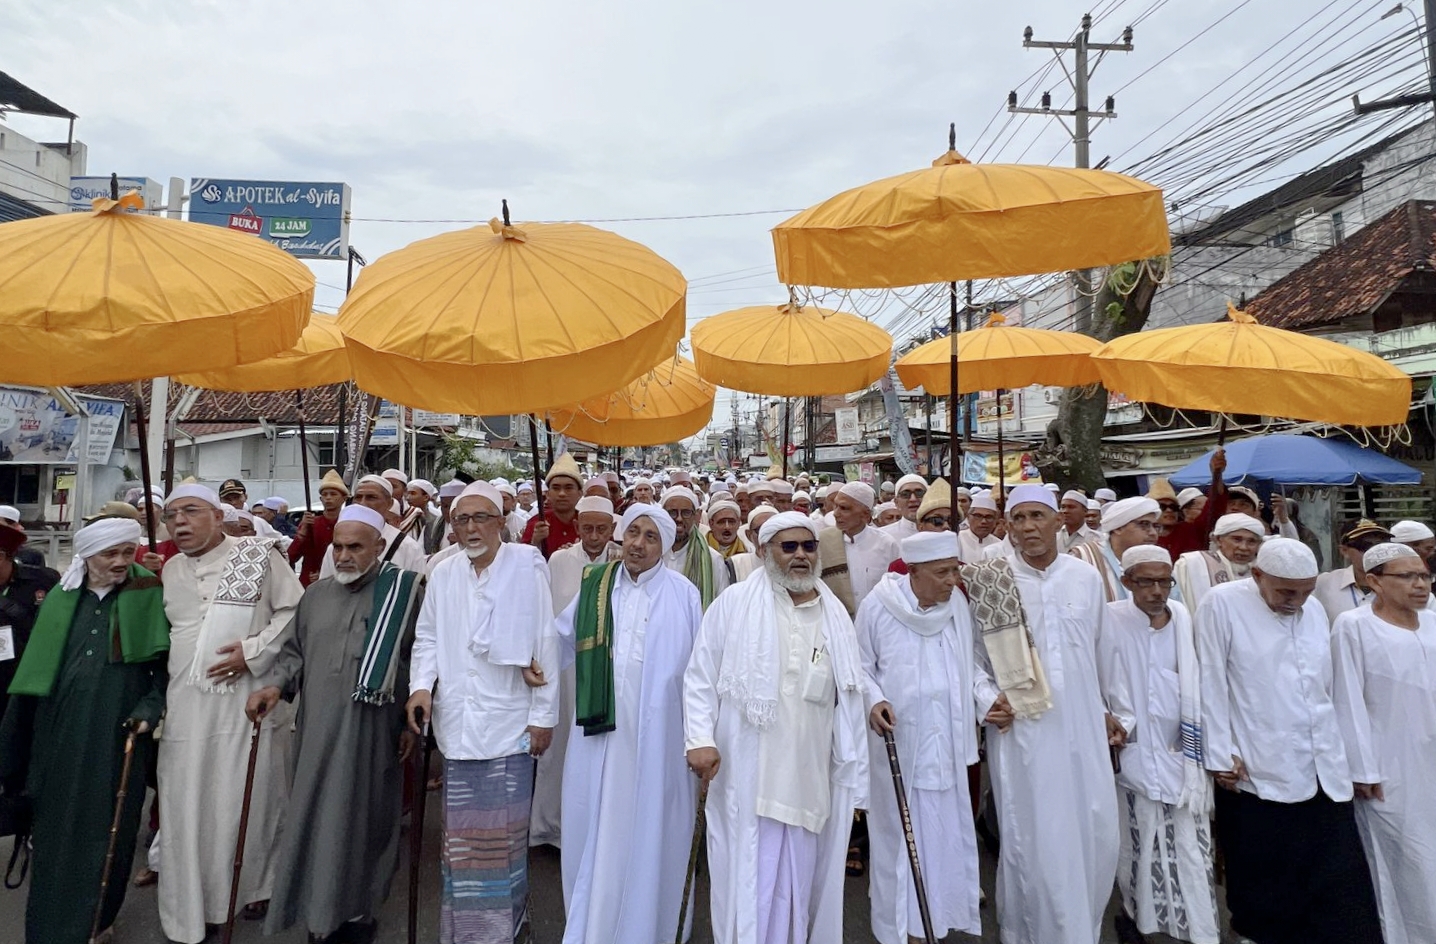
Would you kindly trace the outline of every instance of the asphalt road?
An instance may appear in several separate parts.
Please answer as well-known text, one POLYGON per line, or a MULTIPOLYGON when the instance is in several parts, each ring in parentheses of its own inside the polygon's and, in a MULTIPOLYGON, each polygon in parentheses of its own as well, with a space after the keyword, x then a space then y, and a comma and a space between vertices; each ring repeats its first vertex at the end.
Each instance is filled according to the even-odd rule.
MULTIPOLYGON (((564 917, 558 852, 550 846, 530 850, 530 907, 532 944, 559 944, 562 938, 564 917)), ((425 826, 425 860, 422 867, 418 940, 427 943, 437 941, 437 913, 440 884, 438 859, 440 811, 437 794, 430 794, 425 826)), ((114 944, 163 944, 166 940, 160 928, 156 903, 155 887, 141 889, 131 888, 115 925, 114 944)), ((406 835, 400 867, 390 899, 379 917, 378 944, 404 944, 406 940, 408 868, 406 835)), ((867 886, 866 879, 850 878, 847 885, 843 944, 875 944, 869 932, 867 886)), ((0 889, 0 944, 23 944, 23 919, 27 886, 15 891, 0 889)), ((302 927, 268 939, 262 935, 258 922, 238 921, 233 941, 243 944, 306 944, 306 934, 302 927)), ((705 875, 697 883, 694 944, 712 944, 707 912, 708 892, 705 875)), ((980 938, 957 934, 948 938, 946 944, 998 941, 996 921, 990 904, 983 906, 984 935, 980 938)), ((982 853, 982 877, 989 904, 994 896, 994 862, 984 849, 982 853)), ((1114 944, 1110 916, 1116 904, 1115 895, 1105 923, 1102 944, 1114 944)), ((0 862, 9 858, 9 842, 0 839, 0 862)), ((1151 944, 1167 944, 1173 939, 1154 935, 1151 944)))

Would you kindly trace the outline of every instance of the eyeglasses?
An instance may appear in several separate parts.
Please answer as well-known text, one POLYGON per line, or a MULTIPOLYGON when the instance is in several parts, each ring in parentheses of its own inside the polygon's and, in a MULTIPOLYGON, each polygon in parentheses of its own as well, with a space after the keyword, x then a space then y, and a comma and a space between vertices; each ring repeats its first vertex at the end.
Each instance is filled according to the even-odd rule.
POLYGON ((1160 508, 1165 511, 1179 511, 1179 506, 1176 502, 1163 501, 1158 503, 1160 508))
POLYGON ((1173 578, 1132 578, 1131 582, 1137 589, 1147 590, 1158 588, 1169 590, 1175 586, 1176 582, 1173 578))
POLYGON ((690 520, 694 518, 695 514, 694 510, 685 508, 686 509, 666 509, 669 516, 675 520, 690 520))
POLYGON ((496 514, 484 513, 475 513, 457 515, 451 518, 451 523, 456 529, 468 527, 471 524, 481 527, 493 520, 502 517, 496 514))
POLYGON ((952 520, 950 516, 934 515, 930 515, 922 519, 922 523, 934 527, 940 527, 947 528, 951 526, 952 520))
POLYGON ((1376 577, 1396 579, 1405 581, 1412 585, 1429 584, 1433 583, 1433 576, 1430 572, 1421 572, 1395 573, 1379 573, 1368 575, 1376 577))
POLYGON ((191 519, 202 517, 207 513, 215 510, 209 506, 185 506, 177 508, 164 510, 160 516, 161 520, 167 524, 180 518, 191 519))
POLYGON ((800 547, 806 553, 811 554, 816 552, 818 547, 818 540, 788 541, 774 542, 775 546, 779 547, 784 554, 795 554, 800 547))

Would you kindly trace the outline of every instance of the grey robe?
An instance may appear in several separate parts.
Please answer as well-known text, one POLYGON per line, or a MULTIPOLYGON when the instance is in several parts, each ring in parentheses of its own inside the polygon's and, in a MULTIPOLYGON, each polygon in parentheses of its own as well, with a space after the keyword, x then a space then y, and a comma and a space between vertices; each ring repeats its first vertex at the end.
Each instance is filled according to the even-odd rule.
POLYGON ((280 838, 277 874, 265 931, 272 934, 302 921, 309 931, 326 936, 352 917, 376 915, 387 896, 398 863, 403 772, 398 755, 408 688, 408 660, 423 591, 419 585, 401 646, 392 704, 377 707, 352 700, 373 603, 375 574, 371 572, 350 589, 327 577, 307 588, 294 619, 293 630, 275 664, 276 683, 290 701, 301 692, 292 758, 294 766, 288 817, 280 838))

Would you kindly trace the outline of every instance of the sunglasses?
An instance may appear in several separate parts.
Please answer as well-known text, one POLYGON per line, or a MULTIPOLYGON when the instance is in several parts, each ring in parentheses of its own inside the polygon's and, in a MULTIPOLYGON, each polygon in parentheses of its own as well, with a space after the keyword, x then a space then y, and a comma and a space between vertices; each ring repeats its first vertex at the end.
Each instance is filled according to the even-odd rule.
POLYGON ((952 519, 948 516, 933 515, 922 518, 922 523, 934 527, 950 527, 952 519))
POLYGON ((818 547, 818 541, 810 539, 801 541, 786 541, 776 542, 776 545, 786 554, 793 554, 797 552, 800 547, 806 553, 811 554, 816 552, 818 547))

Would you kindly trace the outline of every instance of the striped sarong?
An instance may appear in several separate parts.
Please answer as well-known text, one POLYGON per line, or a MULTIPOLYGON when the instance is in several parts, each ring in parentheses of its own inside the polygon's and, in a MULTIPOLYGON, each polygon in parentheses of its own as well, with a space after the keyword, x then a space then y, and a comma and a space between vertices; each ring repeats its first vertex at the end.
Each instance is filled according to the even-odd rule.
POLYGON ((511 944, 525 918, 528 884, 527 865, 530 810, 533 791, 534 759, 525 753, 495 759, 476 761, 445 760, 443 793, 444 813, 442 861, 442 891, 439 944, 511 944))

